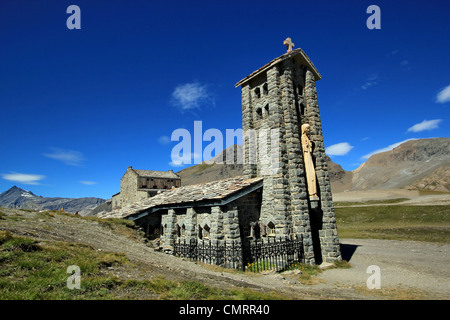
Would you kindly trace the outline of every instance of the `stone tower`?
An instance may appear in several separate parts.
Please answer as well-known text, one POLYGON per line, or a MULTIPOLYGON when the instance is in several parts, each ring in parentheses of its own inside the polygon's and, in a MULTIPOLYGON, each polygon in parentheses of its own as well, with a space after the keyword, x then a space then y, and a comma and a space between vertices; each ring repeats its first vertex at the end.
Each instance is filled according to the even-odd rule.
POLYGON ((331 262, 341 259, 340 249, 325 152, 315 82, 322 78, 311 61, 301 49, 292 50, 293 44, 289 37, 284 43, 288 48, 286 53, 265 65, 240 81, 235 85, 241 87, 242 97, 242 126, 244 134, 244 173, 248 178, 264 177, 260 222, 261 228, 269 228, 277 238, 302 235, 306 263, 319 264, 324 261, 331 262), (302 141, 309 141, 308 147, 302 141), (307 128, 309 124, 309 132, 305 134, 307 128))

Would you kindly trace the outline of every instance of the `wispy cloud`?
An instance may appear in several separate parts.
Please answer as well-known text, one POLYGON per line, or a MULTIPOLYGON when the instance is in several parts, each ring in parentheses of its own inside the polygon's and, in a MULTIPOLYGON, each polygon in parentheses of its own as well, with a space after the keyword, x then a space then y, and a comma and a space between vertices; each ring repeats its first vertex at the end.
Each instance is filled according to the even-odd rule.
POLYGON ((8 174, 2 174, 2 178, 6 180, 29 185, 40 185, 39 181, 45 178, 47 176, 43 175, 33 174, 28 174, 12 172, 8 174))
POLYGON ((355 147, 352 146, 347 142, 344 142, 336 144, 330 146, 326 148, 325 152, 330 156, 337 156, 346 155, 349 151, 355 147))
POLYGON ((418 123, 409 128, 408 128, 407 132, 418 132, 431 130, 439 128, 439 123, 443 120, 441 119, 435 119, 433 120, 425 120, 420 123, 418 123))
POLYGON ((178 168, 179 167, 183 167, 185 164, 180 161, 178 162, 176 161, 172 162, 173 161, 169 162, 169 165, 172 167, 178 168))
POLYGON ((172 99, 174 104, 182 110, 198 109, 202 105, 207 102, 211 102, 212 98, 211 94, 207 91, 207 85, 201 84, 196 82, 179 85, 175 88, 172 94, 172 99))
POLYGON ((377 82, 378 78, 378 74, 371 74, 367 79, 366 81, 361 87, 362 90, 366 90, 370 87, 375 85, 379 82, 377 82))
POLYGON ((436 98, 436 102, 439 103, 443 103, 450 102, 450 85, 448 85, 448 86, 444 88, 437 94, 436 98))
POLYGON ((412 139, 407 139, 400 142, 397 142, 388 146, 384 148, 379 149, 372 152, 361 157, 361 159, 367 159, 376 154, 392 150, 405 142, 412 140, 418 140, 414 138, 410 138, 412 139))
POLYGON ((94 185, 98 183, 94 181, 89 181, 83 180, 78 182, 85 185, 94 185))
POLYGON ((160 136, 158 139, 158 143, 162 145, 166 145, 170 143, 171 142, 170 137, 166 136, 160 136))
POLYGON ((85 159, 82 153, 77 151, 64 149, 56 148, 49 148, 53 151, 50 153, 44 153, 43 155, 46 157, 61 161, 62 162, 68 165, 75 166, 80 166, 85 159))

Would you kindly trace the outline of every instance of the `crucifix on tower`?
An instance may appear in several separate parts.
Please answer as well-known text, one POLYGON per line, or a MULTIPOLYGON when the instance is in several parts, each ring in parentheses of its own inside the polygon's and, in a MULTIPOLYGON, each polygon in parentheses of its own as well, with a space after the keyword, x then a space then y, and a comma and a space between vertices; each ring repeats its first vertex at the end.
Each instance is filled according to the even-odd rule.
POLYGON ((287 51, 288 53, 291 52, 294 46, 294 44, 291 39, 290 37, 289 37, 284 40, 283 44, 286 45, 287 51))

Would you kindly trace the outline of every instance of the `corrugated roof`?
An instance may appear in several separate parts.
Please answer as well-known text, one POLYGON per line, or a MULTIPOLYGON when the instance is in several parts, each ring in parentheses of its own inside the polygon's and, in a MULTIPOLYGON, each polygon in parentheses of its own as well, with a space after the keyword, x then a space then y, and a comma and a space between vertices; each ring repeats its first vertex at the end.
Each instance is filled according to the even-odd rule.
POLYGON ((207 183, 192 185, 172 189, 163 192, 152 197, 135 203, 131 205, 115 211, 104 214, 98 217, 105 218, 124 218, 134 214, 148 210, 153 207, 169 205, 184 204, 192 204, 194 207, 196 203, 204 201, 219 200, 226 198, 246 188, 261 182, 264 178, 255 178, 247 179, 243 176, 241 176, 207 183))

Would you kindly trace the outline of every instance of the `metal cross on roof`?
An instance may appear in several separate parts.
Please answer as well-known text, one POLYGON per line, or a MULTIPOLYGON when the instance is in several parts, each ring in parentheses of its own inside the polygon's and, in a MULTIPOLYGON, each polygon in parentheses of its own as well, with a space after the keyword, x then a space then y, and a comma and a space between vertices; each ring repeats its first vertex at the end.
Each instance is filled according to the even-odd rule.
POLYGON ((293 47, 294 47, 294 43, 292 41, 290 37, 289 37, 284 40, 283 44, 286 45, 287 51, 288 53, 291 52, 293 47))

